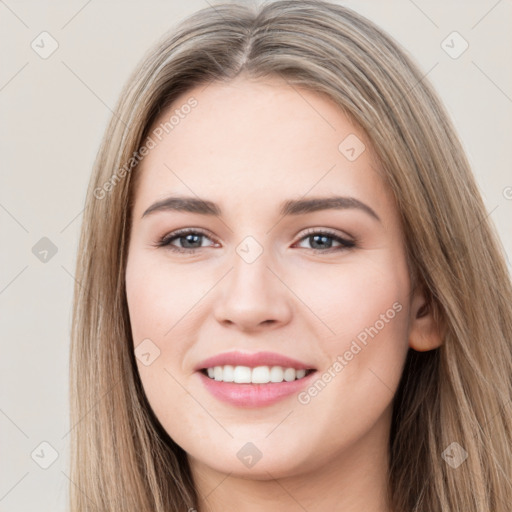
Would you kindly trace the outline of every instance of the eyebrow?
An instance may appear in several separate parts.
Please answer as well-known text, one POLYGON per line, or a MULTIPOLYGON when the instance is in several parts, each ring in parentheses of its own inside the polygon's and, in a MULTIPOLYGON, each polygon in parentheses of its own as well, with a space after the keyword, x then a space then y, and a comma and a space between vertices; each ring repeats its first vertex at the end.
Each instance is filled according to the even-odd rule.
MULTIPOLYGON (((373 209, 359 200, 352 197, 330 196, 328 197, 319 197, 306 199, 286 200, 281 204, 280 211, 280 216, 300 215, 330 209, 358 209, 368 214, 376 220, 381 221, 381 219, 373 209)), ((203 215, 222 216, 222 211, 218 204, 211 201, 193 197, 177 196, 172 196, 159 201, 153 204, 143 213, 142 218, 152 213, 166 211, 174 211, 194 213, 203 215)))

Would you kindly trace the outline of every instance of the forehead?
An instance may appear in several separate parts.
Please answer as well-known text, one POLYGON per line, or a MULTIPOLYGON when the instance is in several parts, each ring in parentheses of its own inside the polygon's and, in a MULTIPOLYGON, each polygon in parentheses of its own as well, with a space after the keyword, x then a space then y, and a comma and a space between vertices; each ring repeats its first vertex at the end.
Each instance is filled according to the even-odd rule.
POLYGON ((171 192, 210 198, 216 201, 245 201, 260 198, 281 202, 282 198, 308 194, 318 195, 336 192, 355 195, 359 194, 382 195, 384 183, 370 141, 364 132, 344 114, 334 101, 326 96, 273 77, 269 79, 250 80, 242 77, 227 83, 216 82, 198 86, 181 95, 160 117, 149 132, 155 145, 144 158, 136 172, 140 173, 136 193, 136 207, 140 210, 144 206, 137 203, 163 198, 171 192))

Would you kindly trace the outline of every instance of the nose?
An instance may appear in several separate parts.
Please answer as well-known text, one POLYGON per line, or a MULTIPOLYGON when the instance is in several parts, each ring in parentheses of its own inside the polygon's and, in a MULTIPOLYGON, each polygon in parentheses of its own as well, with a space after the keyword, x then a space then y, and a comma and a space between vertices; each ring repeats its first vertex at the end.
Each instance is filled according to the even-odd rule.
POLYGON ((222 281, 219 293, 215 299, 214 315, 217 321, 227 327, 236 327, 240 330, 247 332, 281 327, 290 322, 292 315, 292 305, 293 295, 280 278, 279 274, 268 261, 264 252, 260 257, 251 263, 245 261, 237 255, 233 260, 233 269, 222 281))

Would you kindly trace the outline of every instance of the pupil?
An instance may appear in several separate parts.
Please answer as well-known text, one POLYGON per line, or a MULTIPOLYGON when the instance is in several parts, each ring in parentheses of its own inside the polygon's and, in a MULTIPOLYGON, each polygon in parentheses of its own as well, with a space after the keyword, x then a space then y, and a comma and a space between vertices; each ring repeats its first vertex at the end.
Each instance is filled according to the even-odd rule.
POLYGON ((195 241, 197 242, 197 238, 198 239, 203 235, 199 235, 189 234, 181 238, 185 240, 185 247, 189 247, 188 243, 189 244, 194 244, 194 240, 190 240, 192 239, 196 239, 195 241))
POLYGON ((311 237, 314 241, 312 244, 313 248, 315 248, 314 246, 318 239, 321 239, 321 244, 325 244, 322 246, 322 245, 319 247, 325 247, 325 245, 329 246, 330 248, 330 244, 325 241, 329 239, 329 237, 328 236, 322 235, 314 235, 311 237))

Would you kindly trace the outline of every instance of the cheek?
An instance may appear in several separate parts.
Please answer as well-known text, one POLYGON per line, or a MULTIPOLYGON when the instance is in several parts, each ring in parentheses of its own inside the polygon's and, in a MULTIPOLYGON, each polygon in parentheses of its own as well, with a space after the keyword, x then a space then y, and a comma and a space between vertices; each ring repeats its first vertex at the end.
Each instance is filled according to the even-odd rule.
POLYGON ((318 377, 317 385, 305 392, 300 403, 311 404, 315 417, 326 417, 323 408, 329 402, 340 404, 329 415, 329 421, 353 422, 355 426, 369 422, 388 405, 398 386, 408 348, 408 326, 410 282, 405 261, 398 255, 383 255, 381 259, 368 260, 368 264, 358 264, 345 271, 334 270, 329 283, 329 291, 317 304, 328 313, 326 322, 335 333, 321 340, 322 351, 328 355, 329 365, 318 377), (346 411, 358 411, 358 416, 347 420, 346 411), (344 404, 339 402, 341 396, 344 404))
POLYGON ((126 291, 136 364, 146 397, 153 411, 166 430, 179 436, 193 428, 195 422, 192 416, 183 414, 183 409, 194 409, 194 403, 190 395, 183 386, 182 364, 191 341, 183 330, 190 319, 187 313, 199 298, 194 298, 201 292, 190 286, 190 279, 178 272, 169 273, 167 266, 156 263, 134 251, 128 261, 126 273, 126 291))
POLYGON ((189 272, 176 271, 175 267, 168 265, 163 262, 135 253, 128 260, 126 275, 126 292, 134 344, 140 343, 141 340, 149 337, 158 340, 167 339, 180 330, 183 320, 194 304, 198 302, 207 290, 206 285, 201 283, 199 279, 194 280, 189 272))
POLYGON ((339 265, 330 265, 319 271, 303 273, 294 277, 295 288, 298 296, 307 297, 307 306, 330 328, 331 334, 325 328, 322 332, 327 346, 343 348, 345 344, 362 333, 360 338, 364 340, 366 330, 377 324, 379 331, 402 333, 403 339, 406 325, 402 320, 407 316, 404 312, 409 302, 409 278, 406 266, 399 254, 373 254, 366 258, 358 257, 339 265))
POLYGON ((349 379, 355 385, 356 380, 376 377, 371 373, 371 369, 391 385, 396 382, 400 375, 401 365, 408 349, 408 316, 410 284, 406 263, 401 254, 382 251, 349 261, 344 265, 333 265, 326 269, 324 274, 317 274, 314 278, 301 278, 305 287, 301 293, 308 291, 308 304, 332 331, 319 338, 322 349, 332 363, 341 359, 343 366, 344 379, 349 379))

